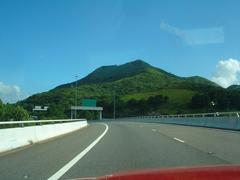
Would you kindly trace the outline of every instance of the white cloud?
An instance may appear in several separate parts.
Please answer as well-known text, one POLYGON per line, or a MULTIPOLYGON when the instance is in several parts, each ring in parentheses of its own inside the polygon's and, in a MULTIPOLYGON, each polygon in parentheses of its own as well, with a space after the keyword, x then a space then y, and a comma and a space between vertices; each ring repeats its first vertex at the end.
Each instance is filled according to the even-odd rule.
POLYGON ((180 38, 183 39, 187 38, 186 37, 186 33, 182 30, 173 26, 170 25, 164 22, 161 22, 160 24, 160 28, 163 30, 172 34, 174 34, 180 38))
POLYGON ((14 103, 18 101, 27 97, 26 94, 25 94, 21 91, 20 87, 16 85, 12 85, 4 84, 4 83, 0 81, 0 99, 5 103, 14 103))
POLYGON ((231 59, 225 60, 220 60, 217 65, 216 68, 216 70, 211 79, 218 84, 225 88, 233 84, 239 84, 238 74, 240 73, 240 61, 233 59, 229 58, 231 59))
POLYGON ((170 25, 164 22, 161 22, 160 24, 160 28, 164 31, 169 32, 167 33, 173 34, 181 39, 181 40, 189 45, 200 45, 207 44, 220 43, 224 43, 224 32, 223 28, 219 27, 205 28, 198 29, 194 29, 184 30, 170 25))

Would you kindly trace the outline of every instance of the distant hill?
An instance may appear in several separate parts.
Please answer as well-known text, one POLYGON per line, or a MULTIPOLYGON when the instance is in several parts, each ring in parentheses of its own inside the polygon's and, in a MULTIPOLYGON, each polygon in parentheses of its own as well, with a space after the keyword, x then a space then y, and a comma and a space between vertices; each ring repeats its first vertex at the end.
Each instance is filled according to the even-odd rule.
MULTIPOLYGON (((197 85, 212 86, 218 86, 218 85, 204 78, 197 76, 186 78, 179 77, 163 70, 152 66, 142 60, 137 60, 121 65, 103 66, 95 70, 91 73, 85 77, 77 81, 77 84, 80 85, 93 84, 97 84, 117 81, 133 77, 144 76, 149 76, 148 80, 149 79, 154 80, 151 78, 157 78, 158 82, 157 82, 159 87, 159 82, 162 86, 162 88, 171 87, 177 87, 186 86, 193 87, 197 85)), ((75 86, 75 82, 71 82, 73 83, 70 83, 58 86, 57 88, 63 88, 75 86)), ((147 80, 146 77, 145 80, 147 80)))
POLYGON ((232 85, 227 88, 229 90, 239 90, 240 92, 240 85, 232 85))
MULTIPOLYGON (((193 96, 210 89, 223 89, 216 84, 204 78, 198 76, 188 77, 180 77, 165 71, 161 69, 150 65, 142 60, 136 60, 122 65, 104 66, 97 69, 82 79, 78 80, 78 104, 80 104, 80 100, 84 98, 93 98, 98 100, 98 105, 104 107, 104 117, 111 117, 112 111, 112 106, 113 94, 116 94, 117 114, 119 116, 137 115, 140 113, 167 113, 188 112, 192 111, 189 105, 193 96), (157 97, 155 101, 153 97, 157 97)), ((49 111, 41 116, 55 118, 59 117, 64 118, 69 117, 69 107, 75 103, 75 81, 67 84, 61 85, 47 92, 34 95, 19 103, 21 104, 30 111, 34 105, 49 105, 49 111)), ((86 114, 82 114, 84 117, 86 114)))
MULTIPOLYGON (((144 72, 146 72, 150 69, 158 71, 158 72, 172 77, 176 77, 175 76, 171 74, 160 69, 154 67, 150 65, 142 60, 137 60, 121 65, 120 65, 103 66, 95 70, 91 73, 85 77, 77 81, 79 85, 88 84, 100 83, 111 82, 119 80, 125 78, 134 76, 144 72)), ((67 87, 71 87, 71 85, 75 85, 75 82, 74 82, 59 86, 58 88, 67 87)))

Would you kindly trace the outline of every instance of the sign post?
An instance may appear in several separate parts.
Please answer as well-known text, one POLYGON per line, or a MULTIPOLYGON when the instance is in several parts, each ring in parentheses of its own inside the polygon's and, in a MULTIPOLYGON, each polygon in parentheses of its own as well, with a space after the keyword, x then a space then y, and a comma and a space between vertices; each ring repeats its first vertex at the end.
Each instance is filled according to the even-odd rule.
POLYGON ((97 105, 97 103, 96 99, 83 99, 82 102, 82 106, 71 106, 71 120, 73 117, 73 111, 82 110, 98 111, 99 113, 99 119, 102 120, 102 115, 103 107, 99 107, 95 106, 97 105))

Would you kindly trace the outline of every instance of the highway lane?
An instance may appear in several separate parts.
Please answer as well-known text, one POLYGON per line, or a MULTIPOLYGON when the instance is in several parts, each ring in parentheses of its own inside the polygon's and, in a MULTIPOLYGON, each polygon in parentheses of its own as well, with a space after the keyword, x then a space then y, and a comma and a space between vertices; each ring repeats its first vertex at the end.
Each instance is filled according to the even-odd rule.
POLYGON ((75 157, 78 153, 82 151, 104 131, 105 127, 100 124, 93 124, 95 125, 88 126, 84 128, 69 134, 47 141, 41 143, 35 144, 26 148, 21 148, 17 151, 12 152, 8 154, 0 154, 0 179, 9 180, 28 179, 41 180, 49 178, 53 174, 58 171, 59 168, 63 166, 71 159, 75 157))
MULTIPOLYGON (((69 179, 78 177, 95 176, 110 174, 114 172, 138 169, 166 167, 174 167, 199 165, 240 163, 240 153, 236 150, 240 148, 240 134, 237 132, 196 127, 158 124, 156 123, 124 122, 120 121, 114 122, 106 122, 109 129, 99 142, 89 151, 71 168, 60 178, 63 179, 69 179)), ((106 127, 100 123, 91 123, 88 127, 62 137, 44 143, 33 145, 20 151, 0 156, 0 173, 2 179, 46 179, 50 177, 85 149, 97 138, 103 133, 106 127)))
POLYGON ((185 141, 185 143, 198 149, 207 153, 211 153, 216 156, 226 161, 237 164, 240 164, 240 132, 238 131, 225 130, 221 129, 216 129, 203 127, 185 126, 177 125, 157 124, 145 123, 144 127, 152 129, 157 128, 158 132, 172 138, 176 137, 185 141))
POLYGON ((103 140, 78 163, 63 176, 62 179, 69 179, 78 177, 99 176, 105 174, 111 174, 112 172, 125 171, 137 169, 156 168, 173 167, 190 166, 194 165, 225 164, 230 163, 219 158, 207 153, 187 144, 177 141, 170 137, 160 133, 157 131, 159 124, 154 124, 123 122, 113 122, 109 123, 109 131, 103 139, 103 140), (146 127, 146 125, 151 127, 152 128, 146 127), (153 129, 152 126, 156 126, 153 129))

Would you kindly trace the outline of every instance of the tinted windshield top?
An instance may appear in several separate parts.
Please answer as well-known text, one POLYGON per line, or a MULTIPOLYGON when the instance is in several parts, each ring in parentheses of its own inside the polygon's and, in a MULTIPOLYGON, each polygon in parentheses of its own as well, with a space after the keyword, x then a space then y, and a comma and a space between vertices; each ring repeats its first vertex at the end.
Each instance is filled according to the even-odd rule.
MULTIPOLYGON (((225 165, 230 164, 238 165, 240 161, 239 149, 240 111, 240 53, 239 49, 240 15, 239 11, 240 1, 234 0, 208 1, 170 0, 166 1, 152 0, 61 0, 43 1, 17 0, 6 1, 2 0, 0 4, 0 142, 0 173, 4 179, 69 179, 81 177, 102 176, 116 173, 151 169, 225 165)), ((212 166, 210 173, 220 170, 212 166)), ((233 170, 229 167, 221 171, 233 170)))

